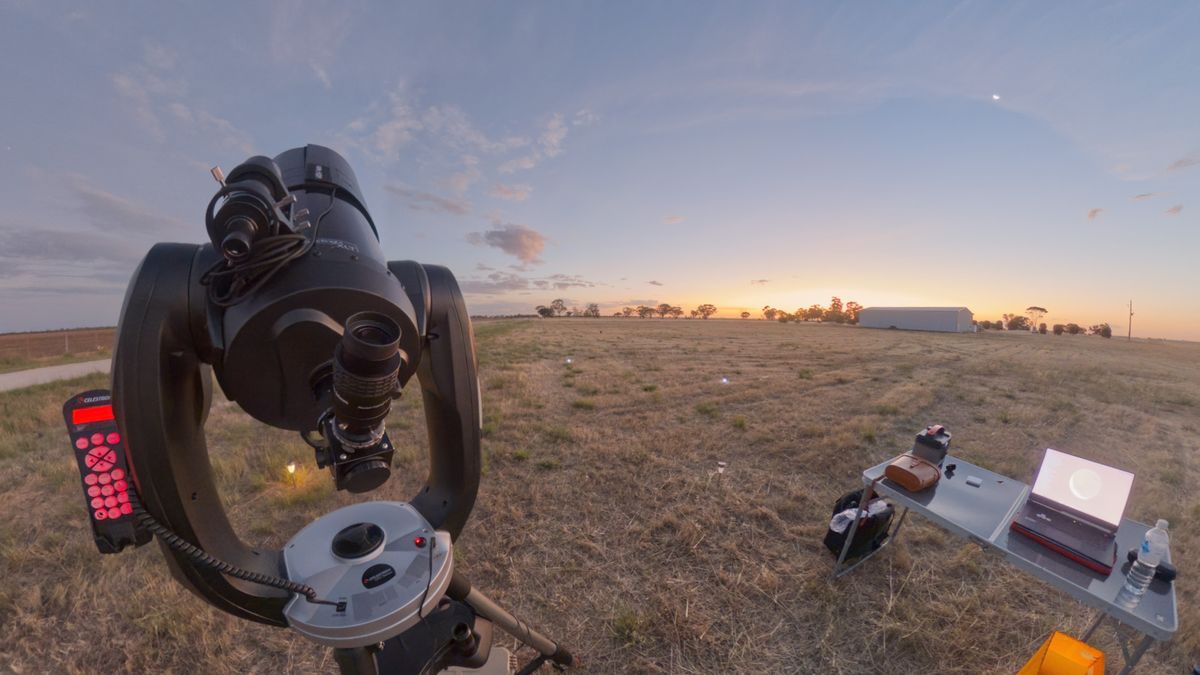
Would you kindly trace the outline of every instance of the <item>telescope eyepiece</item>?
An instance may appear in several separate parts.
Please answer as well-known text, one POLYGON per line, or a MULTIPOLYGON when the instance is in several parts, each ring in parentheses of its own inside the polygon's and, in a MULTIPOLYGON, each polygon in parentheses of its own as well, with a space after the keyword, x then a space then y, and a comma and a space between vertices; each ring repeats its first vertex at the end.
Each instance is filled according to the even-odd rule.
POLYGON ((391 402, 397 392, 399 371, 403 358, 399 345, 401 329, 397 323, 386 315, 376 312, 360 312, 347 319, 341 341, 335 349, 333 368, 333 406, 335 430, 343 442, 352 447, 361 444, 376 442, 383 429, 383 422, 390 411, 391 402))

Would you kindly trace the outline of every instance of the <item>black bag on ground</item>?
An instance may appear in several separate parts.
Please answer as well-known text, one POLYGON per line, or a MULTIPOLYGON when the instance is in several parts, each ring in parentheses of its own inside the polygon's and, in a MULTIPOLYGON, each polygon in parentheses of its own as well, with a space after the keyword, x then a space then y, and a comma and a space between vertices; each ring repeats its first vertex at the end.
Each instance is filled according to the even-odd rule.
MULTIPOLYGON (((849 560, 861 557, 879 548, 886 540, 894 513, 894 507, 889 504, 884 510, 872 516, 863 515, 846 557, 849 560)), ((823 541, 824 545, 835 555, 839 555, 852 525, 850 524, 844 532, 837 532, 829 527, 823 541)), ((857 508, 865 490, 861 489, 846 494, 836 501, 830 518, 848 509, 857 508)))

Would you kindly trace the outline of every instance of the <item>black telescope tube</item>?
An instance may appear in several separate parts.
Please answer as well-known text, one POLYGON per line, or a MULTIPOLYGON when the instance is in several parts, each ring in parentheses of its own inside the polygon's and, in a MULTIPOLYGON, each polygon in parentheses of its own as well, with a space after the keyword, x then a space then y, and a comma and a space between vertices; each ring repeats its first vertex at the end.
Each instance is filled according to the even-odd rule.
POLYGON ((375 435, 390 411, 391 402, 398 386, 398 374, 403 358, 399 345, 401 329, 390 317, 378 312, 360 312, 347 318, 341 341, 335 349, 333 368, 333 410, 338 435, 347 441, 366 440, 375 435))

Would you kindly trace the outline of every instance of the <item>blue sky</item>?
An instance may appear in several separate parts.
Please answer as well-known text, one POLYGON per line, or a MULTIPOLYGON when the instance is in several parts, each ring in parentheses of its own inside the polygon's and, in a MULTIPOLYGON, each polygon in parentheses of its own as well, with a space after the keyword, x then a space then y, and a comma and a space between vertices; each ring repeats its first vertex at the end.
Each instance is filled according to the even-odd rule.
POLYGON ((87 4, 0 0, 0 87, 5 93, 0 136, 0 331, 113 324, 132 268, 154 241, 204 241, 202 211, 215 187, 206 169, 312 142, 335 147, 355 166, 388 256, 449 265, 457 273, 475 313, 522 312, 561 296, 570 304, 715 303, 725 316, 769 304, 789 310, 838 296, 865 304, 967 305, 982 319, 1037 303, 1051 310, 1047 321, 1124 324, 1124 304, 1133 297, 1139 334, 1199 340, 1200 88, 1200 7, 1192 3, 926 3, 837 5, 788 3, 352 3, 126 4, 106 10, 87 4))

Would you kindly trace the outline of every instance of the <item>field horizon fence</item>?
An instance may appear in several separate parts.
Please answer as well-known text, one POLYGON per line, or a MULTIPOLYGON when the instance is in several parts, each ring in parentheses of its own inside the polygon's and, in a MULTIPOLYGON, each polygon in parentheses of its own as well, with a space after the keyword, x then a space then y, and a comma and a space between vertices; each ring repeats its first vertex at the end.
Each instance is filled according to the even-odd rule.
POLYGON ((115 327, 107 327, 38 332, 0 334, 0 360, 34 359, 92 352, 108 352, 112 348, 115 335, 115 327))

